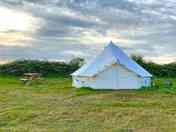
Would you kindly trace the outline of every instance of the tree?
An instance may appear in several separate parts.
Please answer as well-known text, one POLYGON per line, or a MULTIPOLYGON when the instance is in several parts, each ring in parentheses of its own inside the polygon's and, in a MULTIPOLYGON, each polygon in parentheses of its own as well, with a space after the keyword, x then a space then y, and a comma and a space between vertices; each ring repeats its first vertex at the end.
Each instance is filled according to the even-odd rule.
POLYGON ((85 62, 83 58, 77 57, 79 58, 73 58, 69 63, 69 65, 76 67, 78 67, 78 68, 82 66, 85 62))
POLYGON ((143 65, 146 63, 142 56, 138 55, 134 55, 134 54, 131 56, 133 60, 137 62, 138 64, 143 65))

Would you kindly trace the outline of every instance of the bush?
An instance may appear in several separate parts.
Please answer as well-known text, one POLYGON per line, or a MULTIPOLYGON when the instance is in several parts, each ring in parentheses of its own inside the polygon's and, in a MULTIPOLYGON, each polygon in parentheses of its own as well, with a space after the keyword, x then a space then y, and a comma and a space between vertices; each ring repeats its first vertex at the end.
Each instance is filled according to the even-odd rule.
POLYGON ((50 62, 46 61, 30 60, 18 60, 20 61, 15 61, 11 63, 2 65, 0 65, 0 74, 11 75, 20 76, 24 74, 25 73, 30 73, 35 72, 40 73, 44 76, 51 75, 68 76, 69 75, 73 72, 79 68, 79 67, 75 65, 74 67, 66 63, 60 62, 50 62))
POLYGON ((147 62, 143 59, 144 58, 138 55, 134 55, 132 56, 133 60, 134 60, 139 64, 153 75, 157 77, 176 77, 176 63, 164 64, 165 65, 158 64, 151 62, 147 62))

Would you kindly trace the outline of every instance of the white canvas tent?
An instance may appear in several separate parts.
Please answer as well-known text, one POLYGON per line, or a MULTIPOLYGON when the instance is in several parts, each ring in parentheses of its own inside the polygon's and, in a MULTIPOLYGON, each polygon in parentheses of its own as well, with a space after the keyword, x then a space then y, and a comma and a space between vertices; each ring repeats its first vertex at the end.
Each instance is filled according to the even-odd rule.
POLYGON ((73 80, 73 86, 78 87, 76 88, 85 87, 90 87, 94 89, 138 89, 138 88, 150 86, 151 82, 151 79, 152 75, 130 58, 118 47, 112 42, 110 42, 108 46, 103 50, 103 52, 92 61, 84 65, 78 70, 72 74, 71 73, 73 80))

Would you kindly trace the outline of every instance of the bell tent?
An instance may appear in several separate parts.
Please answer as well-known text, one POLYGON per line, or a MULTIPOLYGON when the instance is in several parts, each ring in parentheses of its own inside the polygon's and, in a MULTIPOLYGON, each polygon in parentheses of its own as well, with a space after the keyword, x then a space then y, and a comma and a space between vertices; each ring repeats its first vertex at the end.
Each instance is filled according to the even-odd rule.
POLYGON ((73 80, 73 86, 78 88, 83 87, 90 87, 94 89, 138 89, 142 87, 147 87, 151 85, 151 79, 152 75, 142 67, 129 57, 118 47, 112 42, 110 42, 107 47, 106 46, 102 53, 90 62, 82 66, 82 67, 72 74, 71 73, 73 80))

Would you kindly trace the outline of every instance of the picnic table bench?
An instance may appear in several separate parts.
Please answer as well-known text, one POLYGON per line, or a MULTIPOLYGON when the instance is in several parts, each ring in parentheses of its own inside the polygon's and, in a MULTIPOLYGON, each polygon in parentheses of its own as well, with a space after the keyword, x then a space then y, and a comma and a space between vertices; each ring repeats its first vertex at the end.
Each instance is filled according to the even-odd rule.
POLYGON ((41 74, 39 73, 25 73, 23 78, 19 79, 25 84, 27 84, 34 81, 41 80, 41 74))

